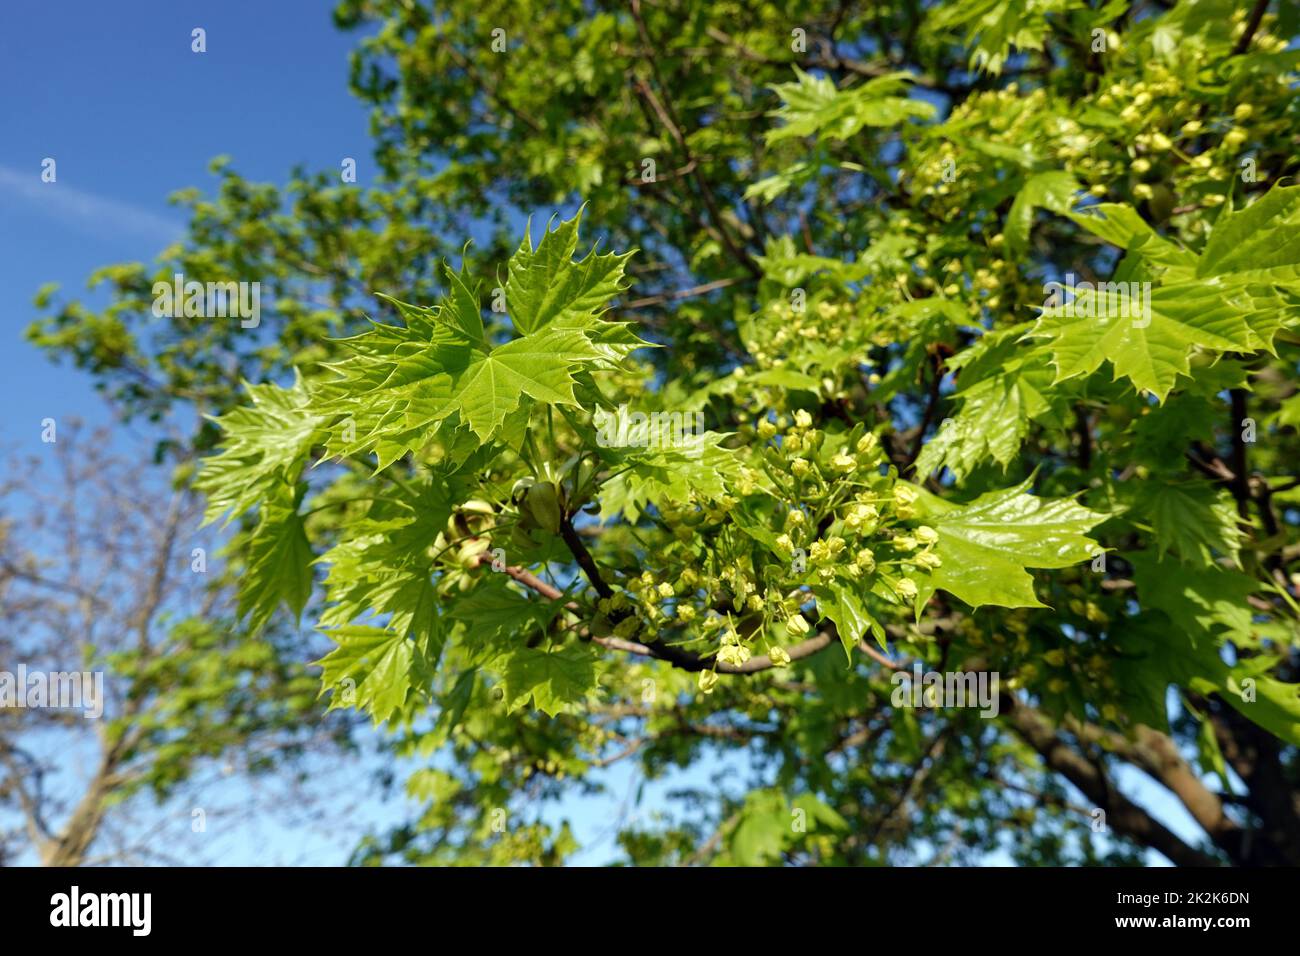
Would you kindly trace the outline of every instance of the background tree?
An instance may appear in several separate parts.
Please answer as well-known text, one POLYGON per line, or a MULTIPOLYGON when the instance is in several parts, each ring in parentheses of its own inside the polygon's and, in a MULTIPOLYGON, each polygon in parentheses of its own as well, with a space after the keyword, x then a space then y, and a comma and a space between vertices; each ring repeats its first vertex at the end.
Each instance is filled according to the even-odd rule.
POLYGON ((88 720, 81 710, 3 708, 0 721, 0 857, 10 862, 66 866, 111 862, 191 864, 213 858, 207 834, 219 832, 223 813, 285 813, 286 803, 253 801, 233 808, 218 783, 234 776, 274 778, 276 794, 303 813, 311 809, 301 783, 311 755, 347 744, 348 722, 325 718, 316 703, 318 686, 295 634, 279 626, 255 640, 236 621, 231 568, 211 550, 215 537, 195 535, 202 511, 196 495, 182 484, 171 488, 162 469, 142 469, 138 460, 112 452, 108 430, 90 432, 68 421, 41 455, 11 460, 4 481, 6 507, 0 518, 0 661, 11 674, 19 661, 30 671, 101 672, 105 697, 102 716, 88 720))
POLYGON ((244 512, 252 556, 298 541, 293 577, 266 576, 251 603, 260 617, 312 583, 304 559, 331 547, 323 621, 339 644, 325 681, 356 679, 361 704, 396 725, 399 750, 453 755, 409 782, 430 807, 419 821, 361 849, 361 860, 559 861, 572 843, 524 809, 587 783, 594 768, 634 758, 652 775, 737 752, 747 768, 745 791, 687 794, 685 819, 620 836, 633 862, 971 860, 1002 843, 1021 861, 1127 860, 1132 847, 1152 847, 1177 863, 1296 861, 1295 492, 1295 192, 1274 184, 1294 169, 1294 4, 975 3, 943 4, 448 4, 342 2, 341 26, 378 25, 352 61, 353 87, 372 105, 384 182, 358 191, 301 173, 284 192, 224 172, 218 202, 190 194, 191 237, 157 264, 108 269, 117 298, 102 314, 63 304, 33 330, 36 340, 90 368, 133 408, 158 415, 184 401, 212 413, 230 410, 239 378, 301 386, 255 386, 256 406, 224 419, 231 444, 206 482, 216 510, 244 512), (428 409, 444 392, 372 394, 420 377, 394 358, 412 343, 441 356, 448 317, 485 348, 545 326, 528 269, 557 281, 577 246, 562 230, 545 268, 518 252, 519 213, 579 201, 620 262, 598 257, 601 281, 551 341, 523 405, 507 422, 457 393, 454 415, 428 409), (181 267, 188 273, 264 277, 276 287, 272 340, 208 322, 148 323, 151 282, 181 267), (634 398, 645 411, 703 412, 712 436, 701 459, 652 462, 602 450, 590 413, 634 398), (889 672, 917 658, 933 668, 992 667, 1014 683, 997 721, 892 706, 889 672), (1043 310, 1048 282, 1150 281, 1150 330, 1043 310), (850 581, 886 571, 832 552, 846 538, 835 495, 866 483, 879 515, 858 514, 889 541, 880 554, 915 573, 867 590, 850 581), (1135 769, 1174 794, 1205 833, 1188 843, 1115 787, 1118 767, 1135 769), (803 546, 823 548, 801 605, 765 569, 790 565, 778 533, 794 509, 818 517, 803 546), (551 530, 507 549, 512 586, 477 566, 486 546, 523 523, 551 530), (952 507, 1027 527, 997 541, 942 526, 952 507), (815 626, 782 669, 762 641, 795 614, 815 626), (569 661, 576 678, 522 695, 540 655, 569 661), (437 275, 437 257, 469 234, 480 240, 458 280, 437 275), (936 567, 905 561, 918 527, 938 528, 936 567), (360 332, 362 312, 405 324, 339 345, 325 334, 360 332), (420 304, 452 296, 432 314, 363 298, 368 289, 420 304), (1120 843, 1093 846, 1088 825, 1097 808, 1120 843), (698 621, 741 621, 704 630, 677 613, 693 593, 698 621), (489 306, 500 281, 514 328, 489 306), (628 354, 633 333, 662 348, 628 354), (791 831, 794 810, 816 825, 791 831), (1182 690, 1166 721, 1167 688, 1182 690))

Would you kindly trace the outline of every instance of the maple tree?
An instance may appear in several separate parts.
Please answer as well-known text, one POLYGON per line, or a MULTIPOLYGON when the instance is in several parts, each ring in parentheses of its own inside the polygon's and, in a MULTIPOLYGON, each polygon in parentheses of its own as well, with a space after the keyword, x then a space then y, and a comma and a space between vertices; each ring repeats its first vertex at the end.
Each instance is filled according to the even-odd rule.
POLYGON ((391 728, 398 753, 451 755, 407 782, 428 808, 418 823, 358 849, 359 861, 560 862, 576 848, 571 833, 526 813, 527 798, 578 790, 614 761, 637 758, 650 775, 739 753, 751 768, 744 793, 719 792, 702 818, 621 830, 621 847, 633 862, 842 863, 969 860, 1000 846, 1022 862, 1127 861, 1147 847, 1180 864, 1300 862, 1300 706, 1296 604, 1300 205, 1293 154, 1296 10, 1223 3, 958 2, 934 6, 731 5, 454 5, 436 17, 420 5, 354 0, 336 12, 344 27, 383 18, 354 61, 354 86, 372 104, 386 183, 369 193, 297 182, 298 233, 285 236, 258 224, 281 197, 223 172, 223 205, 197 204, 195 256, 263 256, 282 284, 280 347, 250 347, 233 329, 183 328, 148 359, 174 380, 158 388, 119 372, 143 355, 119 326, 150 277, 144 268, 115 271, 120 308, 97 324, 67 305, 34 334, 113 380, 144 411, 187 391, 213 418, 196 443, 219 446, 197 476, 212 521, 239 519, 248 531, 239 608, 257 626, 282 609, 309 617, 337 646, 319 662, 329 706, 361 709, 391 728), (999 711, 899 706, 893 692, 914 661, 931 670, 1000 674, 999 711), (1115 780, 1118 767, 1135 769, 1179 799, 1203 834, 1187 840, 1115 780), (612 443, 601 425, 622 408, 706 424, 668 437, 643 422, 612 443), (449 263, 440 236, 470 216, 495 218, 493 229, 449 263), (494 21, 531 23, 504 56, 491 45, 494 21), (503 208, 571 210, 518 228, 503 208), (322 284, 332 285, 331 307, 315 313, 301 304, 322 284), (523 819, 496 829, 491 811, 505 806, 523 819), (198 358, 205 348, 236 353, 236 364, 198 358), (1112 842, 1090 840, 1098 809, 1112 842))

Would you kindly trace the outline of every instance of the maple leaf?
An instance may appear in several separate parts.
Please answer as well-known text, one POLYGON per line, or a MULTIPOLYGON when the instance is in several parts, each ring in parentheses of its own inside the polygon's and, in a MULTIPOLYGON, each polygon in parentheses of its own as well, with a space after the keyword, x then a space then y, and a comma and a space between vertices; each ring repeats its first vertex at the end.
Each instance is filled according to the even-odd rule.
POLYGON ((1048 499, 1027 494, 1028 479, 1015 487, 989 492, 964 505, 951 503, 920 489, 917 509, 938 534, 937 552, 942 559, 942 566, 919 578, 919 608, 936 589, 944 589, 972 606, 1044 607, 1034 593, 1033 580, 1026 568, 1061 568, 1095 557, 1100 547, 1086 533, 1108 516, 1089 510, 1072 499, 1048 499))
POLYGON ((240 579, 238 615, 250 615, 250 628, 258 632, 282 603, 288 606, 296 616, 300 615, 311 593, 312 585, 311 565, 314 557, 297 507, 306 489, 305 483, 294 486, 286 482, 269 491, 260 505, 259 521, 248 544, 248 569, 240 579))
POLYGON ((1190 355, 1196 348, 1219 352, 1248 352, 1271 348, 1276 331, 1300 318, 1300 245, 1293 234, 1300 219, 1300 187, 1277 186, 1264 197, 1239 212, 1226 204, 1201 255, 1192 255, 1159 236, 1128 207, 1106 204, 1093 212, 1070 215, 1073 220, 1129 253, 1111 282, 1079 291, 1072 302, 1053 302, 1043 309, 1030 336, 1047 339, 1059 381, 1094 372, 1106 360, 1112 364, 1115 378, 1128 378, 1138 390, 1150 392, 1163 402, 1180 376, 1190 375, 1190 355), (1115 308, 1119 295, 1128 295, 1130 304, 1115 308), (1144 298, 1140 316, 1132 304, 1144 298))
POLYGON ((582 703, 596 685, 596 658, 588 647, 567 647, 556 651, 519 647, 505 657, 506 700, 510 710, 518 709, 531 701, 534 707, 553 717, 582 703))
POLYGON ((772 89, 781 97, 783 105, 771 115, 785 121, 784 125, 769 130, 765 136, 769 144, 819 133, 836 140, 847 140, 865 127, 882 127, 893 126, 912 118, 929 119, 936 112, 932 104, 897 94, 906 92, 911 76, 903 71, 876 77, 855 88, 840 90, 829 77, 816 77, 795 66, 796 82, 773 85, 772 89))
POLYGON ((322 668, 322 687, 334 691, 329 708, 350 707, 368 710, 376 724, 390 719, 404 707, 416 682, 417 644, 402 634, 378 627, 349 626, 331 629, 327 634, 338 646, 315 664, 322 668))
POLYGON ((535 251, 527 238, 511 259, 505 295, 519 336, 494 346, 484 335, 477 285, 464 273, 448 273, 451 293, 436 305, 423 308, 388 298, 403 317, 406 326, 375 325, 371 330, 341 342, 351 354, 345 361, 326 364, 338 377, 320 388, 317 409, 324 415, 342 416, 353 427, 331 429, 326 451, 339 457, 375 451, 378 470, 425 444, 440 428, 464 424, 482 445, 502 436, 508 420, 520 407, 579 405, 574 394, 575 375, 619 362, 644 343, 621 324, 599 318, 609 298, 619 292, 626 255, 596 255, 573 262, 580 214, 545 234, 535 251))
POLYGON ((324 418, 310 410, 311 399, 300 377, 296 376, 294 385, 288 389, 272 384, 256 385, 244 383, 252 404, 236 407, 227 414, 212 419, 223 430, 223 448, 221 452, 204 460, 202 470, 196 480, 196 487, 208 496, 203 524, 211 523, 226 513, 228 522, 246 511, 275 490, 282 481, 295 479, 302 459, 314 442, 324 418))

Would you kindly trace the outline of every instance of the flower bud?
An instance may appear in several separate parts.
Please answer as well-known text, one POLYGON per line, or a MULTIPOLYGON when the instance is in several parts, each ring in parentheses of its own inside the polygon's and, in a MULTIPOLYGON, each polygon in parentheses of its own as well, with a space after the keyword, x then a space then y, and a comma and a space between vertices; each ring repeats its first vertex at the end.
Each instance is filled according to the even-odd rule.
POLYGON ((942 561, 939 555, 932 551, 927 550, 916 555, 913 560, 916 565, 927 570, 933 570, 938 568, 942 565, 942 561))
POLYGON ((831 463, 832 468, 837 471, 846 474, 853 471, 857 466, 857 461, 851 456, 841 451, 833 457, 831 463))
POLYGON ((740 644, 726 644, 717 652, 717 660, 735 666, 739 666, 743 664, 750 658, 751 654, 747 646, 740 644))
POLYGON ((897 516, 904 519, 913 517, 915 512, 914 506, 919 496, 915 487, 909 484, 901 482, 895 486, 893 498, 894 502, 894 509, 897 516))

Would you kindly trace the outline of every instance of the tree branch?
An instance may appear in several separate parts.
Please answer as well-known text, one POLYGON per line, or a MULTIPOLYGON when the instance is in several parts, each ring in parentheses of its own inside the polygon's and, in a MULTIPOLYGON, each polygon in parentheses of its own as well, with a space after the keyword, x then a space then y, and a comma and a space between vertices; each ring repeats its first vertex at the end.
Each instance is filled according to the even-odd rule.
POLYGON ((1244 54, 1249 47, 1266 11, 1268 4, 1268 0, 1256 0, 1242 36, 1238 40, 1232 51, 1232 55, 1244 54))
POLYGON ((1022 738, 1042 756, 1048 767, 1066 777, 1088 798, 1107 811, 1106 823, 1117 831, 1157 850, 1178 866, 1215 866, 1219 863, 1211 856, 1189 845, 1140 807, 1116 791, 1102 769, 1089 761, 1058 736, 1050 722, 1036 710, 1018 702, 1010 695, 1003 695, 1003 709, 1011 725, 1022 738))

